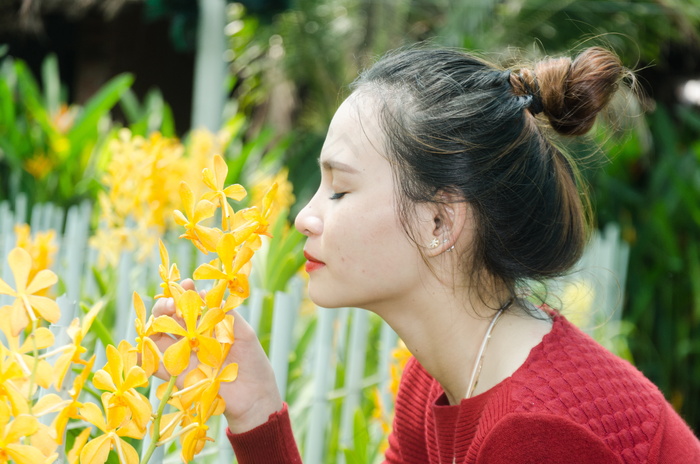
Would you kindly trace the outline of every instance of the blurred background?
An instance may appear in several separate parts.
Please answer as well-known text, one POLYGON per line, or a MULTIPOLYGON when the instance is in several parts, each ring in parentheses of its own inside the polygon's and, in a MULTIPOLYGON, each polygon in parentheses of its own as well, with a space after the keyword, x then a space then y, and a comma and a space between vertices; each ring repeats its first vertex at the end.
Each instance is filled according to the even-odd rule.
POLYGON ((292 218, 319 184, 317 158, 330 119, 359 71, 390 49, 419 42, 464 47, 509 66, 517 56, 532 59, 546 55, 569 54, 594 44, 613 48, 627 66, 638 71, 639 103, 629 100, 622 106, 632 118, 612 118, 597 126, 591 139, 570 144, 575 152, 587 154, 583 169, 588 181, 598 229, 614 224, 629 251, 627 273, 619 303, 625 347, 622 354, 653 380, 695 431, 700 430, 700 0, 251 0, 240 2, 209 0, 0 0, 0 201, 14 202, 21 194, 27 211, 46 201, 66 208, 85 201, 97 203, 108 163, 104 148, 121 127, 146 137, 154 133, 185 141, 198 129, 235 132, 235 143, 226 144, 226 156, 233 164, 242 152, 246 157, 232 180, 253 176, 258 166, 276 172, 284 169, 293 188, 288 217, 292 218))

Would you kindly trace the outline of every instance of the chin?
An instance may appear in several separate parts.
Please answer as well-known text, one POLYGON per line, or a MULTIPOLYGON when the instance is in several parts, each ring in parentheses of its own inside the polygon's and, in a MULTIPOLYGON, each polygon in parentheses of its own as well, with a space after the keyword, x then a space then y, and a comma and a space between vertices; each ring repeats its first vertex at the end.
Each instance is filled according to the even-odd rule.
POLYGON ((309 287, 309 297, 314 304, 320 307, 327 308, 335 308, 352 307, 357 306, 357 302, 340 296, 327 288, 319 289, 310 284, 309 287))

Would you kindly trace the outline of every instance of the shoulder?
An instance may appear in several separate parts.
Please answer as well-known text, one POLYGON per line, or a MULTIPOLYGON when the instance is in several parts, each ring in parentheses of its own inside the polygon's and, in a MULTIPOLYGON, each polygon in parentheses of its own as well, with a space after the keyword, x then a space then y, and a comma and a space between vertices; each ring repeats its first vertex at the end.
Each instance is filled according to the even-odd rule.
POLYGON ((553 415, 543 414, 513 413, 503 416, 484 438, 477 456, 477 463, 517 463, 534 462, 552 464, 613 464, 622 462, 619 456, 612 452, 601 438, 588 429, 565 418, 553 415))
POLYGON ((638 370, 628 362, 612 354, 561 316, 557 316, 551 333, 547 335, 512 379, 510 411, 517 414, 512 418, 536 417, 541 420, 558 422, 567 433, 575 430, 584 431, 597 439, 616 455, 630 462, 644 462, 654 454, 655 445, 665 433, 668 413, 674 414, 661 392, 638 370))

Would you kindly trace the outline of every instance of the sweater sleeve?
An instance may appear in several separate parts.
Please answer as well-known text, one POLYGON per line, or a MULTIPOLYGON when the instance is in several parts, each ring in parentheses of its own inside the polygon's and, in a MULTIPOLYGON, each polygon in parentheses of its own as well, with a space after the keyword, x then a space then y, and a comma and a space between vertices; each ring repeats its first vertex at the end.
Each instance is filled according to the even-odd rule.
POLYGON ((672 408, 670 404, 666 404, 663 413, 663 426, 659 428, 659 432, 652 443, 649 455, 649 463, 657 464, 695 464, 700 463, 700 440, 695 436, 693 432, 678 414, 672 408))
POLYGON ((553 415, 528 413, 526 414, 512 413, 505 416, 485 437, 477 457, 477 464, 524 464, 535 463, 558 464, 610 464, 621 463, 620 458, 608 448, 602 439, 589 430, 565 418, 553 415))
POLYGON ((232 445, 239 464, 301 464, 302 462, 294 437, 289 416, 287 404, 285 403, 282 410, 270 415, 267 422, 251 430, 238 434, 233 434, 227 428, 227 436, 232 445))

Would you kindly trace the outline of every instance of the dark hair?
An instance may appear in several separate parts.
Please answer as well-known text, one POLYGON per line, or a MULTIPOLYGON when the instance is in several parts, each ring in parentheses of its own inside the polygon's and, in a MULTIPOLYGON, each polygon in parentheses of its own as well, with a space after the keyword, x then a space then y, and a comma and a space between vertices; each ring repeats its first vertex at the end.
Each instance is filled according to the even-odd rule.
POLYGON ((529 279, 539 280, 561 275, 570 269, 580 258, 588 236, 586 208, 578 187, 575 165, 547 138, 543 118, 535 116, 541 112, 555 131, 565 135, 580 135, 589 131, 597 115, 609 102, 619 83, 628 72, 614 53, 598 47, 585 50, 575 59, 563 58, 542 60, 531 69, 505 70, 455 49, 409 49, 387 55, 359 77, 353 85, 356 90, 373 92, 380 103, 380 123, 386 138, 386 152, 394 165, 401 198, 399 208, 405 229, 410 233, 411 202, 440 202, 439 192, 450 192, 467 201, 473 208, 477 230, 469 264, 473 276, 484 270, 507 285, 514 296, 517 283, 529 279))

